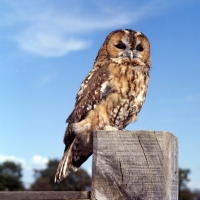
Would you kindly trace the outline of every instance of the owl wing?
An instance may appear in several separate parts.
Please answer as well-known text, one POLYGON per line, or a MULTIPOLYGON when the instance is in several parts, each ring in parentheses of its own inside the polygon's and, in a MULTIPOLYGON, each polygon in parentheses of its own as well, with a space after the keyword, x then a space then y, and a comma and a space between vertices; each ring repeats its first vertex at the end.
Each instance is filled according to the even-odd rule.
POLYGON ((103 63, 105 64, 100 64, 94 68, 90 72, 82 83, 76 97, 76 101, 74 110, 72 112, 69 116, 66 121, 68 124, 68 128, 65 133, 64 139, 64 143, 68 146, 67 144, 71 143, 73 139, 75 136, 75 135, 72 130, 73 129, 69 130, 71 126, 71 124, 76 123, 81 121, 86 117, 90 110, 94 109, 96 105, 98 105, 100 101, 104 98, 106 98, 107 95, 112 92, 112 89, 109 84, 109 78, 108 63, 103 63), (74 136, 73 138, 72 135, 74 135, 74 136))

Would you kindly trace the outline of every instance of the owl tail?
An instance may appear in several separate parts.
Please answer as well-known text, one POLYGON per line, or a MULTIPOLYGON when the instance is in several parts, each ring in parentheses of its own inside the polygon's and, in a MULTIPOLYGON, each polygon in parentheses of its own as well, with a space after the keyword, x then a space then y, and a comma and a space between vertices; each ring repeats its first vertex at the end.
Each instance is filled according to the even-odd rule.
POLYGON ((65 151, 61 161, 58 166, 55 177, 54 182, 57 183, 61 182, 69 173, 69 171, 71 167, 75 170, 78 168, 73 167, 72 164, 73 153, 72 149, 74 142, 74 140, 70 146, 70 148, 65 151))

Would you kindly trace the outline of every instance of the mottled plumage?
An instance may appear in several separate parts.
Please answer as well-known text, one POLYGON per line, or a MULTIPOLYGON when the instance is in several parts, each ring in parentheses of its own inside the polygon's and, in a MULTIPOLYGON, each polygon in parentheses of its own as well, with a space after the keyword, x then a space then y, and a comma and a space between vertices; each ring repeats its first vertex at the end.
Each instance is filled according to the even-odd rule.
POLYGON ((80 167, 83 162, 85 162, 92 153, 93 147, 93 131, 98 130, 122 130, 130 123, 135 121, 139 112, 141 109, 144 102, 148 86, 150 65, 150 45, 148 40, 144 34, 128 29, 123 30, 116 30, 109 34, 99 51, 94 64, 93 68, 82 83, 76 97, 76 103, 74 109, 67 120, 68 125, 65 132, 64 141, 66 146, 62 160, 59 164, 55 177, 55 182, 59 182, 68 175, 69 169, 72 168, 75 170, 80 167))

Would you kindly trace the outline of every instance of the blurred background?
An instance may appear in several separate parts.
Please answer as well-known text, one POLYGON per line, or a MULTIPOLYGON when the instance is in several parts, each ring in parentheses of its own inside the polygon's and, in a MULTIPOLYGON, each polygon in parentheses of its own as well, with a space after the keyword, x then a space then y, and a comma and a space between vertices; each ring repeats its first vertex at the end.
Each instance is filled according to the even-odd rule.
MULTIPOLYGON (((187 186, 191 191, 200 190, 200 88, 200 52, 199 48, 200 44, 199 36, 200 32, 200 2, 196 0, 184 0, 180 1, 168 0, 161 0, 137 1, 133 0, 119 1, 93 0, 83 1, 61 0, 57 1, 53 0, 30 1, 22 0, 17 1, 7 0, 0 0, 0 164, 5 168, 5 161, 12 161, 22 168, 20 179, 25 189, 30 189, 32 185, 45 169, 53 162, 61 159, 64 148, 63 137, 66 126, 65 120, 74 108, 76 94, 83 79, 92 68, 96 55, 106 36, 113 30, 127 28, 143 32, 149 38, 151 45, 151 52, 152 68, 150 74, 150 82, 146 100, 137 122, 128 126, 127 130, 151 130, 172 132, 179 139, 179 165, 188 177, 187 186)), ((91 165, 92 157, 82 166, 85 173, 91 176, 91 165)))

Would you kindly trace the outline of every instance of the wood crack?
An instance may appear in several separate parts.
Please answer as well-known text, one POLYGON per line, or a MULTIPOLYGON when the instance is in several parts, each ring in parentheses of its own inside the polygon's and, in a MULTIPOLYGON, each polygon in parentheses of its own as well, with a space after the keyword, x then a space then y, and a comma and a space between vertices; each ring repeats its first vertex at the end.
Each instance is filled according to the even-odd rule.
POLYGON ((139 143, 141 147, 146 160, 149 171, 150 173, 150 168, 148 160, 143 147, 140 140, 139 136, 137 136, 138 138, 139 143))
POLYGON ((121 172, 122 182, 122 186, 123 184, 123 174, 122 170, 121 161, 119 159, 120 172, 121 172))
MULTIPOLYGON (((153 179, 152 174, 151 172, 149 163, 146 155, 143 147, 140 139, 138 135, 137 135, 139 143, 143 152, 144 156, 146 160, 149 172, 149 176, 150 174, 152 184, 154 187, 154 181, 152 179, 153 179)), ((150 194, 152 195, 152 193, 150 194)), ((150 197, 152 198, 152 196, 150 197)))

